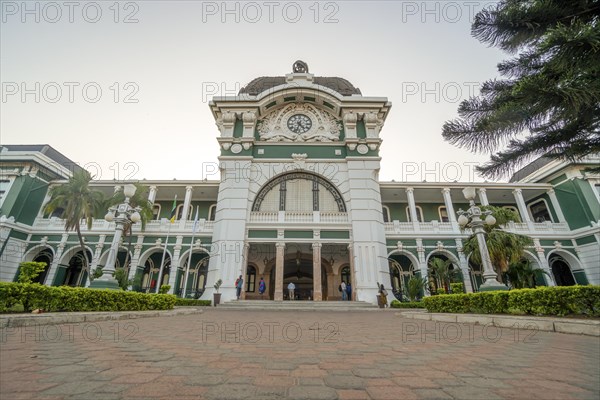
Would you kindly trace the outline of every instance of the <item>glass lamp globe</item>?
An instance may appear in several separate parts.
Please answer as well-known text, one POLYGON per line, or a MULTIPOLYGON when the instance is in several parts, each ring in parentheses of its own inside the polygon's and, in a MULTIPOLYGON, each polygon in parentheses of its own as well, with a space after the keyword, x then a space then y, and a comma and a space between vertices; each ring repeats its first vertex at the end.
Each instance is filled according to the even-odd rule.
POLYGON ((108 222, 112 222, 114 219, 115 215, 111 212, 110 211, 105 215, 104 219, 108 222))
POLYGON ((136 211, 130 216, 130 220, 134 223, 140 222, 141 218, 140 214, 136 211))
POLYGON ((464 226, 468 224, 468 218, 464 215, 460 215, 458 218, 458 222, 460 226, 464 226))
POLYGON ((131 184, 128 184, 124 186, 124 190, 123 192, 126 197, 131 197, 135 194, 136 190, 136 189, 135 185, 131 184))
POLYGON ((485 219, 485 223, 490 226, 495 224, 496 223, 496 219, 493 215, 489 214, 485 219))
POLYGON ((476 188, 472 187, 466 187, 468 188, 464 188, 463 191, 462 191, 465 198, 466 199, 470 201, 470 200, 474 200, 476 195, 476 188))

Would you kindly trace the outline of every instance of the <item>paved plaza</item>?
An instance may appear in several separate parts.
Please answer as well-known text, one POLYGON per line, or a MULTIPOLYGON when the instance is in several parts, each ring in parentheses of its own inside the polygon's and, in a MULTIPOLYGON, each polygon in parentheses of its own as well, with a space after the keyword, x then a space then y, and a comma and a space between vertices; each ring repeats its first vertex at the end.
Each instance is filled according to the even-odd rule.
POLYGON ((168 317, 2 329, 0 391, 1 400, 26 399, 279 399, 569 399, 596 399, 600 397, 600 337, 532 331, 405 319, 392 310, 344 312, 279 312, 222 310, 207 308, 203 314, 168 317))

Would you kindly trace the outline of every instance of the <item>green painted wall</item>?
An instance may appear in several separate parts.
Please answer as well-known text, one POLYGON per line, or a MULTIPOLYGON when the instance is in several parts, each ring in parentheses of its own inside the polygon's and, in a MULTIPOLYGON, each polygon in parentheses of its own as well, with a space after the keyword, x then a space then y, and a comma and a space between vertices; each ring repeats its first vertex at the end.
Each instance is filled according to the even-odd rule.
POLYGON ((569 180, 555 187, 556 196, 570 229, 577 229, 583 227, 590 226, 590 221, 594 221, 594 215, 587 201, 583 190, 578 179, 573 180, 569 180))
POLYGON ((336 158, 341 159, 345 158, 347 154, 347 150, 345 146, 341 145, 306 146, 301 145, 266 145, 257 145, 252 148, 252 156, 259 159, 268 158, 283 158, 292 159, 291 154, 295 153, 298 154, 306 153, 309 159, 313 159, 336 158), (341 150, 341 155, 335 155, 335 149, 341 150), (258 149, 264 149, 264 154, 258 154, 258 149))
POLYGON ((277 238, 277 230, 249 230, 248 235, 249 238, 277 238))
POLYGON ((14 216, 16 222, 20 222, 28 225, 32 225, 37 215, 45 197, 48 189, 48 184, 36 178, 33 178, 28 175, 23 175, 16 178, 7 194, 3 204, 0 210, 0 215, 5 215, 8 217, 14 216))
POLYGON ((323 231, 323 229, 320 233, 320 237, 323 239, 349 239, 350 237, 350 232, 348 231, 323 231))
POLYGON ((595 236, 591 235, 589 236, 588 236, 577 239, 576 240, 577 245, 584 245, 589 244, 596 243, 596 239, 595 236))
POLYGON ((294 239, 292 238, 301 239, 312 239, 313 237, 313 232, 312 230, 308 231, 301 231, 285 230, 284 233, 284 238, 289 238, 294 239))

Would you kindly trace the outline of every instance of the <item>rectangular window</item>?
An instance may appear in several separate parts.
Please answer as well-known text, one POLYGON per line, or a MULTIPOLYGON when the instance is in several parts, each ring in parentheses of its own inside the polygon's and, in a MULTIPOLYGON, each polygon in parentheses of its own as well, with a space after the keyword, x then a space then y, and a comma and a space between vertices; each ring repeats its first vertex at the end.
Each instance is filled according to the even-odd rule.
POLYGON ((439 209, 440 222, 449 222, 449 218, 446 207, 444 206, 440 206, 439 209))
POLYGON ((543 199, 529 205, 529 209, 531 213, 532 220, 535 222, 545 222, 547 221, 552 222, 552 218, 546 203, 543 199))

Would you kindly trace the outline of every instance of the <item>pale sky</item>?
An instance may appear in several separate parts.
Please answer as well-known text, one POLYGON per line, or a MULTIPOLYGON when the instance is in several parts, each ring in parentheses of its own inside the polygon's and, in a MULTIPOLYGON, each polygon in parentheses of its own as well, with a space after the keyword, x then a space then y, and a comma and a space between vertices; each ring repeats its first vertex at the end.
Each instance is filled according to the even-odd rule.
POLYGON ((0 124, 2 144, 49 144, 103 179, 216 179, 203 173, 203 165, 216 164, 219 151, 217 141, 218 131, 207 104, 212 96, 232 95, 257 76, 281 76, 291 72, 293 62, 299 59, 308 63, 310 72, 318 76, 338 76, 348 79, 367 96, 387 97, 393 105, 381 135, 383 141, 380 180, 413 181, 468 181, 474 179, 472 166, 487 159, 488 155, 475 155, 446 143, 440 135, 443 122, 456 116, 459 101, 477 93, 480 83, 497 76, 496 64, 508 56, 477 41, 469 33, 474 12, 496 2, 486 1, 341 1, 329 2, 301 1, 245 2, 159 1, 76 1, 67 6, 62 2, 1 1, 0 70, 2 85, 0 124))

